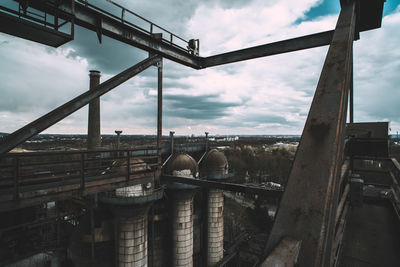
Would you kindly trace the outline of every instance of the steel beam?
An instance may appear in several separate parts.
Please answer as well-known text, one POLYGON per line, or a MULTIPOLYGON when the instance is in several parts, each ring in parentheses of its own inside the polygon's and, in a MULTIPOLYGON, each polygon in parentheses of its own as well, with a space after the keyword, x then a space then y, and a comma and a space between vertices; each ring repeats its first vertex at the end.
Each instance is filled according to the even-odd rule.
POLYGON ((334 222, 338 196, 337 184, 340 179, 343 152, 344 132, 348 102, 347 98, 350 84, 352 48, 355 24, 355 1, 348 1, 341 10, 333 37, 322 71, 302 136, 292 168, 286 189, 283 195, 273 228, 266 249, 267 253, 271 252, 284 236, 288 236, 297 240, 303 240, 299 256, 299 266, 329 266, 331 243, 333 239, 334 222))
POLYGON ((259 267, 279 266, 292 267, 296 266, 296 264, 302 241, 300 240, 294 240, 285 236, 279 244, 272 252, 269 256, 259 267))
POLYGON ((219 182, 200 179, 193 179, 167 175, 161 176, 162 182, 174 182, 178 183, 189 184, 203 187, 208 188, 213 188, 220 189, 228 191, 239 192, 250 194, 256 194, 262 196, 271 197, 279 200, 284 190, 270 189, 266 189, 258 187, 248 186, 240 184, 236 184, 223 182, 219 182))
POLYGON ((311 48, 327 45, 331 43, 332 38, 334 30, 309 35, 295 38, 272 43, 262 45, 244 49, 207 57, 201 59, 201 67, 204 68, 246 60, 262 57, 274 55, 306 49, 311 48))
POLYGON ((93 90, 88 91, 75 98, 25 126, 6 137, 3 140, 0 144, 0 156, 8 152, 31 137, 41 132, 84 106, 93 100, 108 92, 119 85, 153 65, 161 60, 160 56, 156 55, 146 59, 104 82, 99 85, 93 90))
POLYGON ((159 184, 159 179, 161 175, 162 161, 162 102, 163 93, 162 86, 162 79, 163 67, 163 63, 162 58, 157 64, 158 79, 158 83, 157 104, 158 105, 157 112, 157 165, 156 180, 156 184, 159 184))
MULTIPOLYGON (((188 50, 184 49, 165 40, 158 40, 152 37, 151 33, 137 27, 136 28, 126 23, 124 23, 118 18, 107 12, 103 12, 99 9, 95 9, 88 5, 89 6, 75 2, 75 10, 73 11, 71 7, 70 1, 64 0, 58 6, 61 18, 63 13, 68 14, 65 16, 74 16, 74 22, 75 24, 91 30, 97 32, 99 36, 104 35, 125 43, 162 56, 166 58, 184 65, 197 69, 199 68, 198 57, 190 54, 188 50)), ((28 1, 28 4, 32 7, 38 10, 50 13, 54 12, 54 7, 56 0, 51 0, 49 1, 28 1)))
MULTIPOLYGON (((86 5, 76 2, 73 11, 69 1, 63 0, 58 6, 59 16, 64 19, 73 16, 75 24, 96 32, 99 36, 99 39, 103 35, 150 52, 158 54, 173 61, 196 69, 204 68, 246 60, 273 55, 322 46, 330 44, 333 35, 333 31, 328 31, 262 45, 207 57, 200 57, 190 54, 188 50, 163 39, 159 40, 153 37, 151 33, 123 22, 118 18, 107 12, 90 5, 86 5)), ((44 12, 53 13, 55 8, 55 0, 48 1, 29 1, 28 3, 31 7, 44 12)))
POLYGON ((353 61, 352 59, 351 66, 351 79, 350 86, 349 91, 350 89, 349 100, 349 110, 350 108, 349 122, 352 123, 354 122, 354 84, 353 65, 353 61))

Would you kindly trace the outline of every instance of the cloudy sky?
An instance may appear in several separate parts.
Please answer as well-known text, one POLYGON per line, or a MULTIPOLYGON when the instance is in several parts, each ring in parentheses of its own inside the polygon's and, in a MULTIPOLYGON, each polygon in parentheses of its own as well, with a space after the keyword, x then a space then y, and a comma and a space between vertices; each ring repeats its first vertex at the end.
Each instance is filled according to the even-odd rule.
MULTIPOLYGON (((287 54, 268 57, 202 70, 195 70, 167 60, 164 61, 164 103, 163 134, 173 130, 179 135, 192 134, 201 134, 207 131, 213 134, 301 134, 328 47, 322 47, 287 54)), ((102 72, 102 82, 147 57, 147 53, 105 37, 102 44, 98 43, 96 33, 77 27, 74 40, 56 49, 0 33, 0 132, 12 132, 87 90, 89 81, 88 72, 93 68, 102 72)), ((228 51, 333 29, 340 9, 339 1, 325 0, 253 0, 249 1, 233 0, 170 0, 156 1, 138 0, 132 1, 114 0, 186 39, 200 39, 200 56, 207 56, 228 51)), ((361 39, 354 43, 354 53, 355 121, 390 121, 392 134, 400 130, 400 33, 400 0, 388 0, 385 5, 382 29, 361 33, 361 39)), ((114 133, 114 129, 121 129, 127 134, 156 134, 156 68, 152 67, 101 98, 101 127, 104 134, 114 133)), ((45 131, 47 133, 87 133, 87 108, 83 108, 45 131)), ((118 12, 104 0, 89 0, 112 12, 118 12)))

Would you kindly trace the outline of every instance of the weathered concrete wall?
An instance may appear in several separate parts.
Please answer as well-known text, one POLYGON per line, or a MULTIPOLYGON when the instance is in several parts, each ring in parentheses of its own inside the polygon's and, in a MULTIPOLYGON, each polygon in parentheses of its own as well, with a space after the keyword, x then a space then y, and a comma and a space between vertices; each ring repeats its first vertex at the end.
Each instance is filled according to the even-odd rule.
POLYGON ((173 244, 172 266, 176 267, 185 266, 193 266, 193 194, 186 194, 182 193, 181 197, 173 199, 172 203, 173 207, 172 212, 172 234, 173 244))
POLYGON ((223 257, 223 220, 223 208, 224 206, 223 191, 218 189, 210 189, 208 195, 208 242, 207 261, 207 265, 211 267, 216 265, 223 257))
POLYGON ((140 267, 147 266, 148 259, 147 254, 147 214, 144 214, 129 218, 119 218, 119 234, 118 238, 119 243, 118 250, 118 257, 119 267, 140 267))

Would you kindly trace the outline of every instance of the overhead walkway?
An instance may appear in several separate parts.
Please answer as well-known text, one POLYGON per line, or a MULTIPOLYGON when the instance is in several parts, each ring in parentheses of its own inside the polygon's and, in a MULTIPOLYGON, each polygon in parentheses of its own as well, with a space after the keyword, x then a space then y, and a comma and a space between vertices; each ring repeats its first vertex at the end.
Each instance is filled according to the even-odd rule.
MULTIPOLYGON (((340 260, 338 266, 342 267, 381 266, 389 267, 399 266, 400 260, 400 221, 397 213, 398 207, 398 165, 396 160, 368 160, 369 163, 380 166, 389 171, 388 173, 382 172, 372 172, 374 175, 364 176, 366 184, 370 185, 364 185, 364 202, 361 207, 351 206, 346 222, 342 246, 339 255, 340 260), (388 175, 392 179, 389 183, 388 175), (380 181, 379 185, 375 181, 380 181), (371 185, 372 181, 374 185, 371 185)), ((368 173, 364 169, 363 173, 368 173)))
POLYGON ((398 219, 390 202, 378 201, 369 201, 359 208, 352 208, 347 222, 341 254, 342 256, 339 265, 341 267, 362 267, 376 266, 395 267, 399 266, 400 260, 400 224, 398 219))

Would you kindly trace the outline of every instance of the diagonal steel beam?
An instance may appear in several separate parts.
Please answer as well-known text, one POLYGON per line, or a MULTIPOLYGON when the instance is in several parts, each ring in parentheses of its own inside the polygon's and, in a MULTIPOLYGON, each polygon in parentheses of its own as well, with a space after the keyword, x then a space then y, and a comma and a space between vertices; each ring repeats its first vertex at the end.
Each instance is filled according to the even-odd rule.
POLYGON ((311 48, 327 45, 331 43, 332 38, 334 31, 328 31, 309 35, 281 41, 262 45, 244 49, 207 57, 201 59, 201 68, 205 68, 220 65, 267 56, 296 51, 311 48))
POLYGON ((352 49, 355 24, 355 1, 350 0, 343 5, 337 23, 334 34, 317 87, 292 168, 287 186, 282 198, 275 222, 265 250, 270 253, 283 237, 288 236, 297 240, 302 240, 302 245, 299 256, 299 266, 329 266, 332 239, 334 214, 336 210, 338 195, 338 184, 343 154, 344 130, 346 119, 348 90, 350 86, 352 49))
POLYGON ((75 98, 25 126, 6 137, 3 140, 0 144, 0 156, 8 152, 31 137, 41 132, 84 106, 94 99, 95 99, 108 92, 119 85, 153 65, 161 60, 161 56, 155 55, 144 60, 113 77, 97 86, 94 90, 88 91, 75 98))

